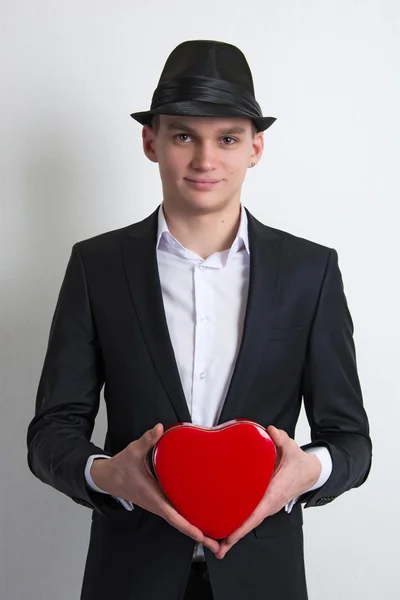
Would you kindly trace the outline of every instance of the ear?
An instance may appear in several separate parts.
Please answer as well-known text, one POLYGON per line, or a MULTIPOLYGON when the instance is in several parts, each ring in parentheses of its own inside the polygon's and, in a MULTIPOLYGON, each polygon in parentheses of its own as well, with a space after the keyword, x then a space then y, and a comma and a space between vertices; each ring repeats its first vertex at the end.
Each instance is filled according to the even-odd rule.
POLYGON ((144 125, 142 130, 142 134, 143 150, 148 159, 158 164, 158 160, 156 152, 155 143, 155 134, 152 128, 148 125, 144 125))
POLYGON ((252 147, 252 149, 251 160, 257 163, 261 160, 262 155, 264 147, 264 132, 262 131, 257 133, 253 140, 252 147))

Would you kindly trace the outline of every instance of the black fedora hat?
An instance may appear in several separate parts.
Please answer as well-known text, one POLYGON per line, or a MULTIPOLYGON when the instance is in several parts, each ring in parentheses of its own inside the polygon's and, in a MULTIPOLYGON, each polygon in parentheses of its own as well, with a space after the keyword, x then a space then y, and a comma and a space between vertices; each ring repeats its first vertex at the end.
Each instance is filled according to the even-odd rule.
POLYGON ((157 86, 153 94, 150 111, 131 113, 131 117, 143 125, 151 125, 152 118, 157 114, 196 116, 244 117, 252 119, 258 131, 264 131, 274 123, 276 117, 263 117, 261 109, 255 98, 252 75, 244 54, 235 46, 221 41, 205 40, 190 40, 179 44, 171 53, 166 62, 157 86))

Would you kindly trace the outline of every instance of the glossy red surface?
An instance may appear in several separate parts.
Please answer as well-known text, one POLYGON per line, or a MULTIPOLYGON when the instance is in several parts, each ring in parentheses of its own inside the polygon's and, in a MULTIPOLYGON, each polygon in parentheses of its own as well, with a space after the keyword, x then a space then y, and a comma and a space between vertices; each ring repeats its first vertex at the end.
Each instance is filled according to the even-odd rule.
POLYGON ((250 516, 261 500, 269 484, 275 464, 276 452, 274 443, 264 428, 256 423, 243 419, 237 419, 215 427, 207 428, 188 423, 180 423, 166 428, 163 435, 153 450, 153 465, 159 482, 165 494, 177 511, 205 534, 215 539, 223 539, 233 532, 250 516))

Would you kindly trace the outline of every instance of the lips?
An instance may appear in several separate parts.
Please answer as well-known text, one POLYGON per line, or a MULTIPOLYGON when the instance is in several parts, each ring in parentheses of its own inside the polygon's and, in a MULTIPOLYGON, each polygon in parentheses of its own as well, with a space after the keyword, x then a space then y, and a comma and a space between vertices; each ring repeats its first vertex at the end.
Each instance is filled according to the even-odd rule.
POLYGON ((191 180, 186 178, 185 180, 186 180, 191 187, 198 189, 209 189, 213 187, 219 183, 219 180, 191 180))
POLYGON ((191 179, 187 178, 188 181, 195 183, 216 183, 220 180, 205 180, 197 179, 199 180, 191 179))

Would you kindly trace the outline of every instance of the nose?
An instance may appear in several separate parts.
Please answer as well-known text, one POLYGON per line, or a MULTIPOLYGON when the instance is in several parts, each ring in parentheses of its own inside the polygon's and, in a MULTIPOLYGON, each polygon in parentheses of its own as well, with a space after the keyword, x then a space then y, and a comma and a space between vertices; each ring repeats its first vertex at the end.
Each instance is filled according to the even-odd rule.
POLYGON ((192 167, 197 170, 204 171, 209 171, 214 169, 216 160, 215 155, 215 150, 212 145, 212 142, 204 142, 196 144, 192 160, 192 167))

